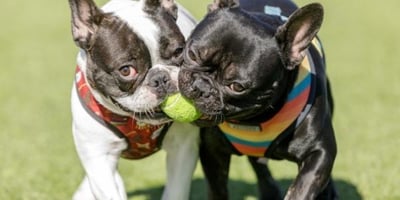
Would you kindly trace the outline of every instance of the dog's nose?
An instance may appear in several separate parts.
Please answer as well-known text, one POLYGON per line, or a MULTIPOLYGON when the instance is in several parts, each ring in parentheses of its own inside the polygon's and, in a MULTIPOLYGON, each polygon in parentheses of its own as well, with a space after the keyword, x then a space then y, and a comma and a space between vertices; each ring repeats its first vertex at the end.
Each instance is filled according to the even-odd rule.
POLYGON ((148 75, 150 77, 147 83, 147 85, 153 88, 153 92, 157 93, 158 97, 162 97, 167 94, 173 93, 178 91, 177 82, 176 80, 175 82, 168 71, 160 70, 156 70, 154 71, 150 71, 148 75))
POLYGON ((203 79, 197 78, 193 83, 193 88, 196 93, 198 93, 195 95, 204 98, 209 98, 212 90, 209 83, 203 79))
POLYGON ((179 86, 182 94, 187 97, 190 98, 194 99, 203 98, 209 98, 211 94, 212 90, 211 83, 208 81, 198 73, 189 70, 183 69, 182 68, 179 74, 179 86))
POLYGON ((171 79, 168 73, 169 72, 163 71, 158 71, 148 75, 151 76, 149 83, 149 86, 156 88, 165 88, 168 83, 169 83, 171 79))

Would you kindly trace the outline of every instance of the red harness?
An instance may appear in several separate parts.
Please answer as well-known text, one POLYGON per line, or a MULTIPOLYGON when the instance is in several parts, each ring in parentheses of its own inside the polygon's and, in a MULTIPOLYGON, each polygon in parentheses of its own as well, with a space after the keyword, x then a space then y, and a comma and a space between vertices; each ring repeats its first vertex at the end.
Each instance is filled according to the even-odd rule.
POLYGON ((153 125, 137 122, 134 118, 126 116, 119 115, 112 112, 99 103, 93 96, 90 90, 82 72, 79 66, 77 65, 75 82, 79 98, 83 106, 89 114, 112 131, 118 136, 122 138, 125 138, 129 147, 122 152, 121 156, 128 159, 140 159, 159 151, 162 139, 171 123, 159 125, 153 125))

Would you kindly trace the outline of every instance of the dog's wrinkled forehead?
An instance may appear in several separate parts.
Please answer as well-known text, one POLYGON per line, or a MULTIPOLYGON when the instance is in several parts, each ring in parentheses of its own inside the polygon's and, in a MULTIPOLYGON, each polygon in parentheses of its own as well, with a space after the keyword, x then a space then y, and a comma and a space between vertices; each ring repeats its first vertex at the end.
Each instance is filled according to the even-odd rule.
POLYGON ((220 10, 208 14, 196 27, 188 40, 185 50, 185 61, 186 65, 190 64, 192 69, 196 65, 200 68, 208 68, 211 66, 218 67, 222 67, 231 63, 238 65, 242 64, 248 68, 255 67, 261 64, 260 62, 270 59, 270 55, 277 51, 277 45, 274 39, 274 29, 261 23, 252 23, 253 17, 236 9, 229 10, 220 10))

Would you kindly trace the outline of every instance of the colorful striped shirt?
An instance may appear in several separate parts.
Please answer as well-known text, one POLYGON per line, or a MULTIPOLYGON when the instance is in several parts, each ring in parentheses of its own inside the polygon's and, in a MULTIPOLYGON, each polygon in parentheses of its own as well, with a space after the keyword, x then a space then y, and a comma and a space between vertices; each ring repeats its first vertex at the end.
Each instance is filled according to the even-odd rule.
MULTIPOLYGON (((242 154, 259 157, 263 157, 274 140, 288 128, 292 125, 298 126, 302 122, 309 111, 315 95, 315 75, 315 69, 313 61, 310 56, 309 51, 306 57, 299 66, 299 71, 294 86, 290 92, 284 105, 272 118, 258 125, 246 125, 233 123, 225 121, 225 122, 219 125, 219 127, 236 150, 242 154)), ((313 43, 321 56, 322 52, 318 40, 314 38, 313 43)))

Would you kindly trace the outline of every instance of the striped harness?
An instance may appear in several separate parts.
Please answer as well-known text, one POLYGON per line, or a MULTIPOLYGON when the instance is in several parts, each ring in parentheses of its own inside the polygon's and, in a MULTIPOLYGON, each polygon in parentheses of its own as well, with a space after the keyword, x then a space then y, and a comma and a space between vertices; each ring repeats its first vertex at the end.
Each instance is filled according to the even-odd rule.
MULTIPOLYGON (((310 110, 314 100, 316 87, 315 72, 315 67, 309 51, 306 57, 299 66, 298 74, 295 83, 288 96, 282 108, 270 119, 260 124, 254 125, 245 125, 238 123, 234 123, 226 121, 219 125, 220 130, 224 133, 226 137, 237 151, 242 154, 259 157, 263 157, 267 154, 268 149, 275 139, 291 127, 297 128, 302 121, 303 121, 310 110)), ((320 55, 318 56, 322 56, 322 50, 318 40, 314 39, 312 44, 318 51, 320 55)))

